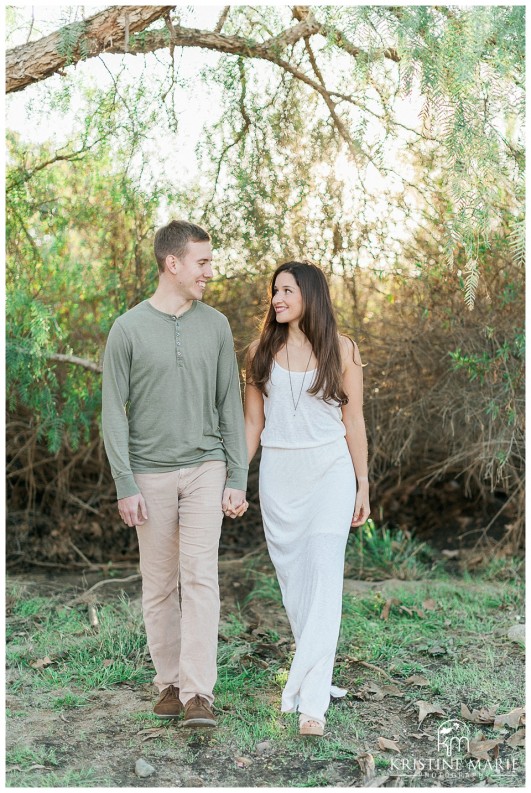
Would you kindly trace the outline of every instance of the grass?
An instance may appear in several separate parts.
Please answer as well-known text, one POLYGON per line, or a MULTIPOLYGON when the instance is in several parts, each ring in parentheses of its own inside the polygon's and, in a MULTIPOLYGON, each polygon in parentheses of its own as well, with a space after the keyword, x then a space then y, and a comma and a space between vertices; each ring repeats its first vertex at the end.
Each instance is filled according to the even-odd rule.
POLYGON ((25 746, 18 746, 6 752, 6 765, 14 765, 22 767, 36 765, 36 764, 45 766, 50 765, 56 766, 60 763, 57 759, 55 750, 50 748, 32 748, 25 746))
MULTIPOLYGON (((143 684, 151 678, 151 672, 147 667, 144 631, 141 616, 132 614, 127 599, 123 598, 113 603, 98 608, 99 631, 95 632, 90 628, 84 607, 78 606, 68 609, 57 606, 54 598, 32 598, 18 602, 12 609, 14 623, 20 628, 20 618, 24 619, 26 629, 31 635, 31 649, 20 643, 7 645, 7 663, 17 669, 18 675, 12 687, 14 692, 28 686, 40 692, 52 691, 57 688, 76 687, 82 692, 108 688, 120 683, 143 684), (48 656, 53 663, 39 670, 32 668, 30 664, 48 656)), ((85 702, 79 694, 74 694, 65 700, 64 707, 78 707, 85 702)), ((12 630, 7 639, 14 637, 12 630)))
POLYGON ((67 693, 66 695, 58 697, 53 700, 52 706, 54 710, 60 710, 84 707, 89 702, 89 698, 86 696, 82 696, 71 693, 67 693))
POLYGON ((96 771, 92 769, 88 769, 81 772, 68 770, 63 773, 56 772, 48 773, 37 773, 33 772, 28 774, 15 772, 9 774, 6 779, 6 787, 23 787, 60 788, 83 787, 109 787, 112 783, 108 778, 98 775, 96 771))
MULTIPOLYGON (((317 740, 300 739, 296 714, 280 714, 280 699, 292 658, 291 638, 279 619, 283 612, 279 588, 270 565, 255 557, 247 569, 247 595, 220 624, 216 694, 219 729, 206 735, 165 723, 160 734, 144 743, 138 734, 141 729, 162 726, 147 706, 123 715, 119 728, 126 740, 121 749, 193 775, 217 762, 230 773, 235 756, 253 757, 251 768, 238 771, 241 780, 259 764, 255 746, 266 741, 270 747, 262 761, 268 770, 266 786, 334 787, 339 780, 354 787, 360 774, 356 758, 366 749, 373 753, 377 772, 385 774, 390 764, 389 755, 377 749, 376 738, 397 730, 404 736, 413 731, 414 702, 419 698, 442 705, 447 715, 443 718, 430 716, 422 727, 434 733, 438 723, 451 716, 459 718, 462 701, 471 709, 496 706, 499 714, 523 704, 523 651, 505 638, 504 630, 523 616, 524 600, 520 566, 512 559, 505 574, 499 564, 486 564, 481 573, 452 579, 432 558, 430 550, 407 535, 369 527, 362 538, 352 534, 347 551, 347 568, 383 578, 399 579, 384 592, 371 591, 361 596, 345 594, 334 682, 349 689, 348 698, 334 701, 328 712, 325 738, 317 740), (395 680, 404 696, 376 702, 361 702, 352 695, 366 682, 387 683, 386 677, 360 663, 372 664, 395 680), (430 685, 421 688, 400 683, 412 674, 424 674, 430 685), (380 618, 387 598, 395 598, 386 620, 380 618), (257 633, 250 629, 258 614, 265 618, 257 633), (434 611, 423 604, 428 598, 436 602, 434 611)), ((135 689, 152 679, 153 672, 146 649, 142 618, 125 597, 98 606, 99 631, 90 628, 85 606, 64 607, 58 597, 34 596, 22 587, 11 587, 9 592, 10 612, 7 623, 8 693, 18 695, 17 705, 6 711, 12 725, 38 709, 58 712, 67 720, 89 714, 76 728, 76 739, 83 735, 101 749, 114 739, 104 729, 94 732, 90 715, 96 692, 127 684, 135 689), (31 668, 31 663, 48 655, 53 663, 42 669, 31 668)), ((9 787, 81 787, 116 786, 116 780, 101 777, 92 767, 82 772, 69 767, 75 753, 67 741, 66 750, 33 746, 30 739, 12 745, 7 756, 9 787)), ((514 785, 514 773, 489 768, 478 772, 469 784, 514 785)), ((503 756, 517 759, 521 768, 523 751, 503 747, 503 756)), ((496 735, 490 727, 471 725, 489 737, 496 735)), ((434 753, 433 745, 427 744, 422 751, 434 753)))
MULTIPOLYGON (((379 580, 387 578, 396 578, 406 580, 416 580, 425 577, 434 567, 434 552, 426 543, 417 541, 410 533, 398 529, 394 530, 384 526, 377 527, 373 520, 369 519, 359 530, 349 536, 346 552, 346 571, 348 576, 366 580, 379 580)), ((439 575, 443 572, 440 564, 439 575)))

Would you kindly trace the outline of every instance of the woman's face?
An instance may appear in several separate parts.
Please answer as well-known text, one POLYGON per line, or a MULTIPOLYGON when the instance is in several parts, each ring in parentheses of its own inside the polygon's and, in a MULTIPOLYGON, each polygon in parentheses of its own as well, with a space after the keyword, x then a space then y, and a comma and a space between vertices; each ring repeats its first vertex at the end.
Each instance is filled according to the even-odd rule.
POLYGON ((288 272, 281 272, 275 280, 273 289, 272 304, 276 314, 276 321, 280 323, 285 323, 298 322, 302 318, 303 312, 303 302, 300 288, 297 284, 293 275, 288 272))

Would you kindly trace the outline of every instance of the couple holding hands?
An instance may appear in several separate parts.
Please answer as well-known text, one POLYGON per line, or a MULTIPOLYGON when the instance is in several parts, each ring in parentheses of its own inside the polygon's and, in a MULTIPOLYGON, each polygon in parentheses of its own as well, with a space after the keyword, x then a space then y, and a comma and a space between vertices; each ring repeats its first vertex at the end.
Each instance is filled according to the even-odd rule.
POLYGON ((182 718, 182 726, 216 726, 213 707, 220 605, 218 583, 218 549, 223 515, 234 518, 244 515, 248 465, 261 443, 259 490, 265 536, 297 648, 282 696, 282 711, 299 713, 299 730, 302 735, 322 735, 330 697, 346 693, 331 684, 340 625, 345 546, 351 526, 361 526, 370 514, 366 435, 363 414, 363 378, 359 349, 348 337, 339 335, 324 271, 307 261, 291 261, 280 265, 272 276, 270 301, 259 338, 250 345, 246 361, 245 409, 242 413, 240 377, 228 318, 201 301, 208 282, 213 276, 211 236, 197 225, 175 220, 157 231, 153 245, 160 278, 154 294, 119 317, 111 327, 104 355, 102 410, 103 438, 116 486, 120 516, 127 525, 136 528, 139 542, 143 614, 159 697, 153 712, 161 718, 182 718))

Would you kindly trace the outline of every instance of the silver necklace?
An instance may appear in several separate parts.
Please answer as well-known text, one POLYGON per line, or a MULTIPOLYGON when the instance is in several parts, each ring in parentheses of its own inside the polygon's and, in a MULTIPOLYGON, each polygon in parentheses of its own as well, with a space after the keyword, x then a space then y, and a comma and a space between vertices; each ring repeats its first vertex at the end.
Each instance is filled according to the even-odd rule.
POLYGON ((311 348, 310 354, 304 373, 301 386, 297 400, 295 402, 291 377, 291 372, 289 360, 288 346, 286 342, 286 352, 288 368, 291 396, 294 409, 293 416, 295 418, 297 409, 300 401, 304 385, 306 375, 312 355, 313 351, 311 348))

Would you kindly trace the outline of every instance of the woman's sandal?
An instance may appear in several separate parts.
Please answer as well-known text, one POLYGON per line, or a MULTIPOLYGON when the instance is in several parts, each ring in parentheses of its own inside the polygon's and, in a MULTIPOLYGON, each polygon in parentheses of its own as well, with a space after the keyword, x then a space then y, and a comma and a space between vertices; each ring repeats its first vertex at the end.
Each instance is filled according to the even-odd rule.
POLYGON ((323 736, 324 732, 324 721, 301 714, 299 718, 299 734, 305 736, 323 736))

